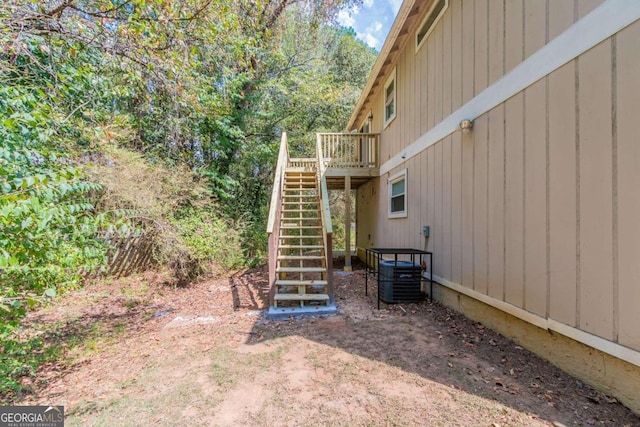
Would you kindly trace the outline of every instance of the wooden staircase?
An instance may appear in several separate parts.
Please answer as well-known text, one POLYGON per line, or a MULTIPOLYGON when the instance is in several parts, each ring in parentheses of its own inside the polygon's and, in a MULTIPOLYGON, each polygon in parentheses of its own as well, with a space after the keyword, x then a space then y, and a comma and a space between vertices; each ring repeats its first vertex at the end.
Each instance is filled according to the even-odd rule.
POLYGON ((329 285, 326 241, 325 237, 326 231, 323 225, 317 171, 288 167, 285 171, 280 204, 279 231, 277 243, 277 252, 273 301, 273 309, 328 307, 332 304, 329 285))

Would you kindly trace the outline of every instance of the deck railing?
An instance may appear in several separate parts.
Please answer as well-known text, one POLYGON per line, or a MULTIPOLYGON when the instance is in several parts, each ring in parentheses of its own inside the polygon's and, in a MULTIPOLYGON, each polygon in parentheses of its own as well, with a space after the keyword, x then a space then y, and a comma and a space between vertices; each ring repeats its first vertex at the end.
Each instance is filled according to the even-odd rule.
POLYGON ((299 168, 311 171, 316 169, 316 158, 290 158, 288 163, 288 167, 295 168, 299 168))
POLYGON ((325 165, 330 168, 375 168, 379 167, 379 134, 365 133, 318 133, 319 145, 319 149, 322 155, 325 165))

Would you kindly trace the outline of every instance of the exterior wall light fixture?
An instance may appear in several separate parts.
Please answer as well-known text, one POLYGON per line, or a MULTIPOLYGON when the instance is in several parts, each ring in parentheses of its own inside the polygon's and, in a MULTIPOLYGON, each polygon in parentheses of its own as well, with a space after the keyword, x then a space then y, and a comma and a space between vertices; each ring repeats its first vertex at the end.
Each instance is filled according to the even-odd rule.
POLYGON ((459 127, 462 131, 462 132, 467 133, 471 132, 471 131, 473 127, 473 120, 465 119, 460 122, 459 127))

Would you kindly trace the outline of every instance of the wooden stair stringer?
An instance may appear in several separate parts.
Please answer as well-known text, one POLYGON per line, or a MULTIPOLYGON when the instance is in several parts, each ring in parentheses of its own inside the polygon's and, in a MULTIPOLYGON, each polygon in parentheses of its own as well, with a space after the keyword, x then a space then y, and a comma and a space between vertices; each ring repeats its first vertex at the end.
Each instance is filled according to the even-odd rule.
POLYGON ((331 303, 327 263, 327 250, 325 243, 326 230, 322 222, 322 216, 317 175, 315 171, 303 171, 296 169, 286 168, 285 173, 284 191, 279 202, 281 204, 280 223, 276 259, 276 276, 273 308, 282 308, 328 307, 331 303))

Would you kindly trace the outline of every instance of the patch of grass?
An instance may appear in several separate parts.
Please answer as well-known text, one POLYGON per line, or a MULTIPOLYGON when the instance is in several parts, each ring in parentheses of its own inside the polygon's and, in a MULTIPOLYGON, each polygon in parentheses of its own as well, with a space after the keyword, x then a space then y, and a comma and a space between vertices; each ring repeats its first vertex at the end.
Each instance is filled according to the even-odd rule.
POLYGON ((233 362, 238 362, 237 355, 230 349, 225 347, 221 347, 212 352, 212 367, 209 375, 212 380, 220 387, 227 390, 234 386, 238 382, 237 374, 239 374, 237 367, 233 362))
POLYGON ((27 377, 35 375, 37 368, 44 364, 59 358, 62 352, 61 346, 45 346, 42 337, 20 337, 21 330, 16 324, 7 322, 0 325, 0 350, 0 404, 4 405, 12 402, 17 393, 24 391, 26 387, 21 383, 21 379, 27 377))
POLYGON ((67 364, 76 359, 86 357, 105 350, 127 331, 127 325, 123 321, 112 324, 97 322, 87 326, 81 319, 77 318, 46 325, 39 324, 32 325, 27 329, 19 325, 6 322, 0 325, 0 405, 13 403, 20 393, 28 392, 31 388, 32 379, 36 376, 39 367, 48 363, 58 363, 67 364))
POLYGON ((244 378, 249 378, 254 376, 261 372, 270 368, 278 361, 287 350, 287 345, 280 345, 272 351, 258 354, 239 354, 232 349, 227 347, 218 347, 212 354, 212 366, 210 374, 210 378, 221 388, 226 391, 231 389, 237 385, 244 378))
POLYGON ((66 346, 69 350, 67 357, 71 360, 87 357, 103 351, 116 341, 126 333, 126 324, 122 322, 117 322, 113 325, 109 325, 102 322, 97 322, 92 324, 86 334, 82 334, 69 336, 66 342, 66 346))

